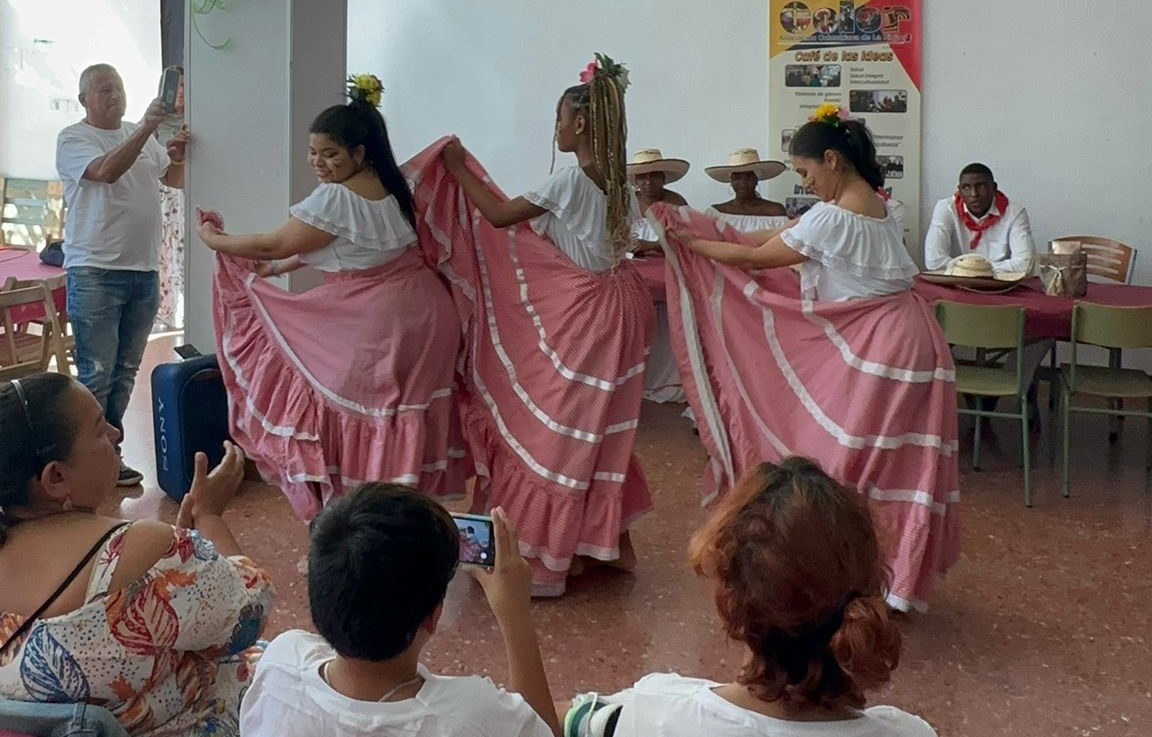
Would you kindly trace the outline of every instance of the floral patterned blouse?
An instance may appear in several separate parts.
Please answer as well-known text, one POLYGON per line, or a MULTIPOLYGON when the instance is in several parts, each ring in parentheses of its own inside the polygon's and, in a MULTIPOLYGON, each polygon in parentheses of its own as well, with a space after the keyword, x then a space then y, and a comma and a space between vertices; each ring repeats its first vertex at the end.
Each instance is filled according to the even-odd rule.
MULTIPOLYGON (((223 557, 195 531, 174 528, 172 546, 145 575, 115 594, 107 591, 123 548, 126 527, 111 536, 97 556, 83 606, 72 612, 38 621, 22 639, 0 655, 0 698, 37 702, 87 702, 107 708, 132 736, 231 736, 239 735, 237 711, 265 643, 257 643, 274 593, 266 574, 244 556, 223 557)), ((0 613, 0 643, 16 631, 25 618, 16 614, 0 613)))

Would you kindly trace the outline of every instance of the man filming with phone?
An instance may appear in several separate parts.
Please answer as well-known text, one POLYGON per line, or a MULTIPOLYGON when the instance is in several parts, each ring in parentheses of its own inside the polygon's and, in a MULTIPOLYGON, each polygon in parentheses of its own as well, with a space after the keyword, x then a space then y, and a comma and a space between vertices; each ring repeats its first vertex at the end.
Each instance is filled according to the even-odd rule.
MULTIPOLYGON (((102 404, 107 421, 123 433, 123 418, 160 301, 158 275, 161 235, 161 210, 159 182, 174 188, 183 189, 188 132, 183 128, 163 146, 152 136, 169 112, 160 98, 152 102, 140 123, 125 122, 126 97, 122 79, 114 66, 98 63, 85 69, 80 76, 78 98, 86 113, 83 120, 63 129, 57 139, 56 168, 64 187, 67 210, 64 265, 67 270, 67 308, 75 332, 78 378, 102 404)), ((119 486, 135 486, 143 480, 143 475, 120 460, 119 486)))

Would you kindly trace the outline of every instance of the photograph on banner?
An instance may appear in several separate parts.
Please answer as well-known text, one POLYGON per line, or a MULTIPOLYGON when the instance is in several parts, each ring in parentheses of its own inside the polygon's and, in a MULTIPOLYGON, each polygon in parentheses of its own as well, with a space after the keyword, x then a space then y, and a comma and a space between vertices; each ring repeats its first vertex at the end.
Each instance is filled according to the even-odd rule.
MULTIPOLYGON (((885 194, 905 205, 905 239, 917 253, 920 240, 919 203, 921 155, 921 0, 887 0, 882 3, 865 0, 769 0, 769 132, 771 144, 786 156, 793 135, 822 103, 834 103, 866 124, 872 133, 885 177, 885 194)), ((794 177, 781 176, 771 184, 773 198, 784 202, 790 216, 806 211, 814 201, 794 177)))

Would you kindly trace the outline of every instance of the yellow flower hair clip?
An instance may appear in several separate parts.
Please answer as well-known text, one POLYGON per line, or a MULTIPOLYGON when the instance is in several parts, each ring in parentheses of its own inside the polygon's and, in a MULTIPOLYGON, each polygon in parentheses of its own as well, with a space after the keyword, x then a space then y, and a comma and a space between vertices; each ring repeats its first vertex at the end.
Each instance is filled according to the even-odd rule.
POLYGON ((385 90, 380 79, 371 74, 350 75, 347 80, 347 93, 350 99, 376 107, 380 105, 382 94, 385 90))
POLYGON ((809 122, 818 122, 828 124, 838 128, 841 122, 850 119, 848 112, 835 103, 822 103, 815 111, 812 115, 808 118, 809 122))

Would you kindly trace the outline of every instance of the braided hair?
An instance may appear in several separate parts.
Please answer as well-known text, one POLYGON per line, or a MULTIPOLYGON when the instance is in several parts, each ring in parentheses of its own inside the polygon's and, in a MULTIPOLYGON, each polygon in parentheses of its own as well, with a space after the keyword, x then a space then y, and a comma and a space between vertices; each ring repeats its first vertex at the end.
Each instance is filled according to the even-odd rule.
POLYGON ((597 74, 587 83, 567 88, 560 101, 568 100, 575 113, 583 116, 588 123, 594 164, 604 180, 608 201, 607 224, 608 235, 607 242, 613 259, 618 262, 632 246, 631 222, 631 192, 626 173, 626 144, 627 130, 624 100, 624 87, 617 79, 606 74, 597 74))

